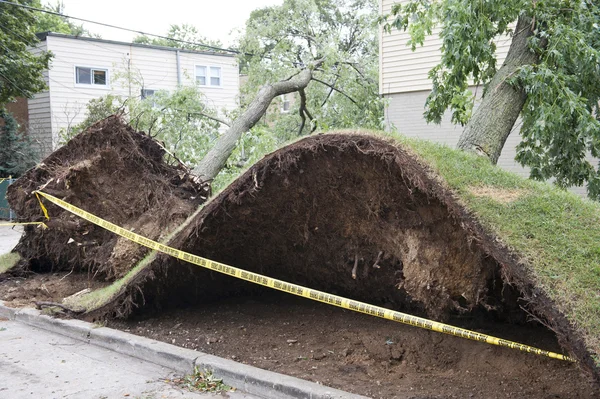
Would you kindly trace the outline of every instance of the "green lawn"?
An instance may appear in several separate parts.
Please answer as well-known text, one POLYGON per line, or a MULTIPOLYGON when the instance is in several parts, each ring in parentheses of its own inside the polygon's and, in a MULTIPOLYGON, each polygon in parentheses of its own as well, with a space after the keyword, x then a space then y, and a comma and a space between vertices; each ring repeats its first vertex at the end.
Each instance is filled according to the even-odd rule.
POLYGON ((554 300, 558 308, 583 335, 587 346, 595 355, 596 364, 600 367, 600 268, 600 203, 585 199, 575 194, 558 189, 550 184, 535 182, 518 176, 491 165, 484 159, 432 143, 394 135, 396 140, 409 147, 435 171, 459 197, 462 202, 478 219, 482 225, 516 253, 529 266, 538 286, 554 300))

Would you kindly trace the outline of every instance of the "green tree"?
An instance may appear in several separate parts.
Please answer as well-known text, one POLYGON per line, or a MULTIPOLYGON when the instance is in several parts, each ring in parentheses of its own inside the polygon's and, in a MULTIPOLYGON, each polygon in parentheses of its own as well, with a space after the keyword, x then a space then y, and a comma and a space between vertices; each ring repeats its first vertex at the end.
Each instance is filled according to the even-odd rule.
POLYGON ((414 49, 439 25, 442 42, 441 62, 429 72, 434 87, 426 103, 425 117, 428 121, 439 122, 444 112, 451 108, 453 122, 466 125, 458 144, 459 148, 485 156, 495 163, 518 117, 522 118, 521 137, 516 159, 523 165, 531 168, 531 177, 540 180, 553 178, 560 187, 587 184, 589 196, 600 199, 600 171, 585 158, 589 154, 597 158, 600 154, 600 122, 597 118, 600 93, 600 9, 594 0, 555 0, 533 1, 517 0, 499 1, 443 0, 439 1, 413 0, 394 5, 387 28, 407 29, 411 37, 409 43, 414 49), (499 35, 512 35, 512 42, 505 62, 498 67, 495 40, 499 35), (483 99, 478 108, 473 112, 473 94, 468 89, 470 82, 484 85, 483 99))
POLYGON ((383 107, 377 91, 377 4, 375 0, 285 0, 281 6, 268 7, 254 11, 247 23, 245 34, 240 43, 241 56, 240 63, 249 78, 244 98, 254 98, 244 103, 242 113, 232 121, 228 130, 216 140, 215 144, 194 170, 195 174, 207 180, 213 179, 226 164, 243 134, 253 127, 266 113, 273 99, 284 94, 298 93, 298 100, 293 113, 294 119, 285 118, 285 127, 293 129, 294 136, 308 133, 318 128, 361 126, 368 128, 381 126, 383 115, 383 107))
MULTIPOLYGON (((35 28, 36 32, 48 32, 48 31, 70 35, 79 36, 94 37, 98 35, 94 35, 84 28, 82 24, 77 24, 62 16, 43 12, 36 12, 37 21, 35 28)), ((48 10, 54 13, 63 14, 65 13, 65 7, 63 2, 58 0, 53 4, 42 5, 40 0, 34 0, 32 3, 32 7, 48 10)))
MULTIPOLYGON (((45 89, 46 85, 42 72, 47 69, 51 54, 43 51, 35 54, 27 49, 36 45, 39 41, 35 35, 37 18, 33 11, 5 3, 0 3, 0 108, 8 102, 19 96, 30 97, 34 94, 45 89)), ((31 5, 32 1, 22 0, 15 0, 11 3, 31 5)))
POLYGON ((173 23, 170 28, 166 38, 161 38, 151 37, 144 35, 137 36, 133 41, 135 43, 171 47, 200 51, 214 51, 215 49, 223 47, 221 42, 217 40, 210 40, 198 33, 197 28, 192 25, 186 24, 178 25, 173 23))
POLYGON ((18 130, 18 125, 12 114, 3 109, 0 109, 0 118, 3 122, 3 126, 0 129, 0 177, 10 177, 8 176, 18 177, 36 164, 36 156, 31 143, 28 137, 19 135, 18 130))

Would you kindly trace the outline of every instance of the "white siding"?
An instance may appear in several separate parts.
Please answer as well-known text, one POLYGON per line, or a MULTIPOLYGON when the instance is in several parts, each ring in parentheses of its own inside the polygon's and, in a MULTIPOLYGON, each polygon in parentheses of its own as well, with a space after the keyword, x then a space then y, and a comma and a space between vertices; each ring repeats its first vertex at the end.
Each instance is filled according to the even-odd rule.
MULTIPOLYGON (((33 140, 40 154, 44 154, 48 151, 52 149, 52 135, 51 112, 50 96, 48 90, 38 93, 28 100, 28 129, 30 136, 33 140)), ((37 55, 47 50, 46 42, 41 42, 35 48, 31 49, 32 53, 37 55)), ((47 85, 49 86, 48 71, 44 71, 43 75, 47 85)))
MULTIPOLYGON (((423 46, 418 46, 414 52, 407 44, 409 37, 409 33, 393 29, 390 34, 380 31, 380 94, 387 94, 426 90, 430 90, 432 86, 427 74, 440 60, 440 50, 442 42, 439 36, 440 28, 435 28, 431 36, 426 38, 423 46)), ((503 61, 510 45, 510 38, 502 37, 497 40, 498 67, 503 61)), ((394 3, 405 3, 409 0, 380 0, 382 15, 389 14, 394 3)))
MULTIPOLYGON (((51 120, 54 147, 56 147, 60 131, 82 122, 85 117, 87 102, 110 93, 126 97, 140 97, 142 88, 156 90, 173 90, 177 88, 177 58, 175 49, 164 49, 138 46, 125 43, 109 42, 90 39, 56 36, 49 34, 46 39, 47 48, 54 54, 49 73, 51 120), (75 83, 75 70, 77 66, 102 68, 108 70, 108 86, 82 85, 75 83), (125 79, 127 73, 135 79, 125 79)), ((222 86, 217 88, 207 87, 202 89, 208 103, 218 108, 232 109, 236 107, 239 90, 238 67, 233 57, 180 51, 182 85, 195 85, 194 65, 220 66, 222 70, 222 86)))

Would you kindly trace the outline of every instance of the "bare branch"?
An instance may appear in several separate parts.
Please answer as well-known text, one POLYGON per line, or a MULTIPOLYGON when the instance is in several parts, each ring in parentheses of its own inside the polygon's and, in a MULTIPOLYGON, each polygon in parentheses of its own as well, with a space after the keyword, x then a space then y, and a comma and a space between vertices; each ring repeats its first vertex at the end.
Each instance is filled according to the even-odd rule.
POLYGON ((358 104, 355 100, 345 93, 339 89, 332 85, 328 83, 314 77, 311 79, 322 84, 341 94, 351 101, 353 103, 356 105, 358 105, 358 104))
POLYGON ((201 112, 195 112, 192 114, 200 115, 212 120, 220 123, 224 125, 229 127, 231 126, 230 123, 227 122, 219 118, 217 118, 201 112))

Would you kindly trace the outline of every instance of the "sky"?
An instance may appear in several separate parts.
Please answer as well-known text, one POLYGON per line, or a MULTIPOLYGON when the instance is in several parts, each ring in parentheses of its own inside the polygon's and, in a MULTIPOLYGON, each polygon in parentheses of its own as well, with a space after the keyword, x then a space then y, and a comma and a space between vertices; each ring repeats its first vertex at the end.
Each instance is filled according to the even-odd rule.
MULTIPOLYGON (((219 40, 226 46, 231 45, 239 34, 231 31, 242 29, 251 12, 255 9, 273 5, 281 5, 284 0, 175 0, 159 1, 137 0, 104 0, 100 2, 85 0, 61 0, 65 7, 64 13, 67 15, 129 28, 153 34, 166 35, 171 24, 190 24, 195 26, 200 34, 210 39, 219 40)), ((85 28, 94 33, 100 34, 103 39, 123 41, 131 41, 137 34, 105 27, 94 24, 84 23, 85 28)), ((54 4, 57 0, 44 0, 44 4, 50 3, 54 4)), ((79 24, 81 21, 73 21, 79 24)))

